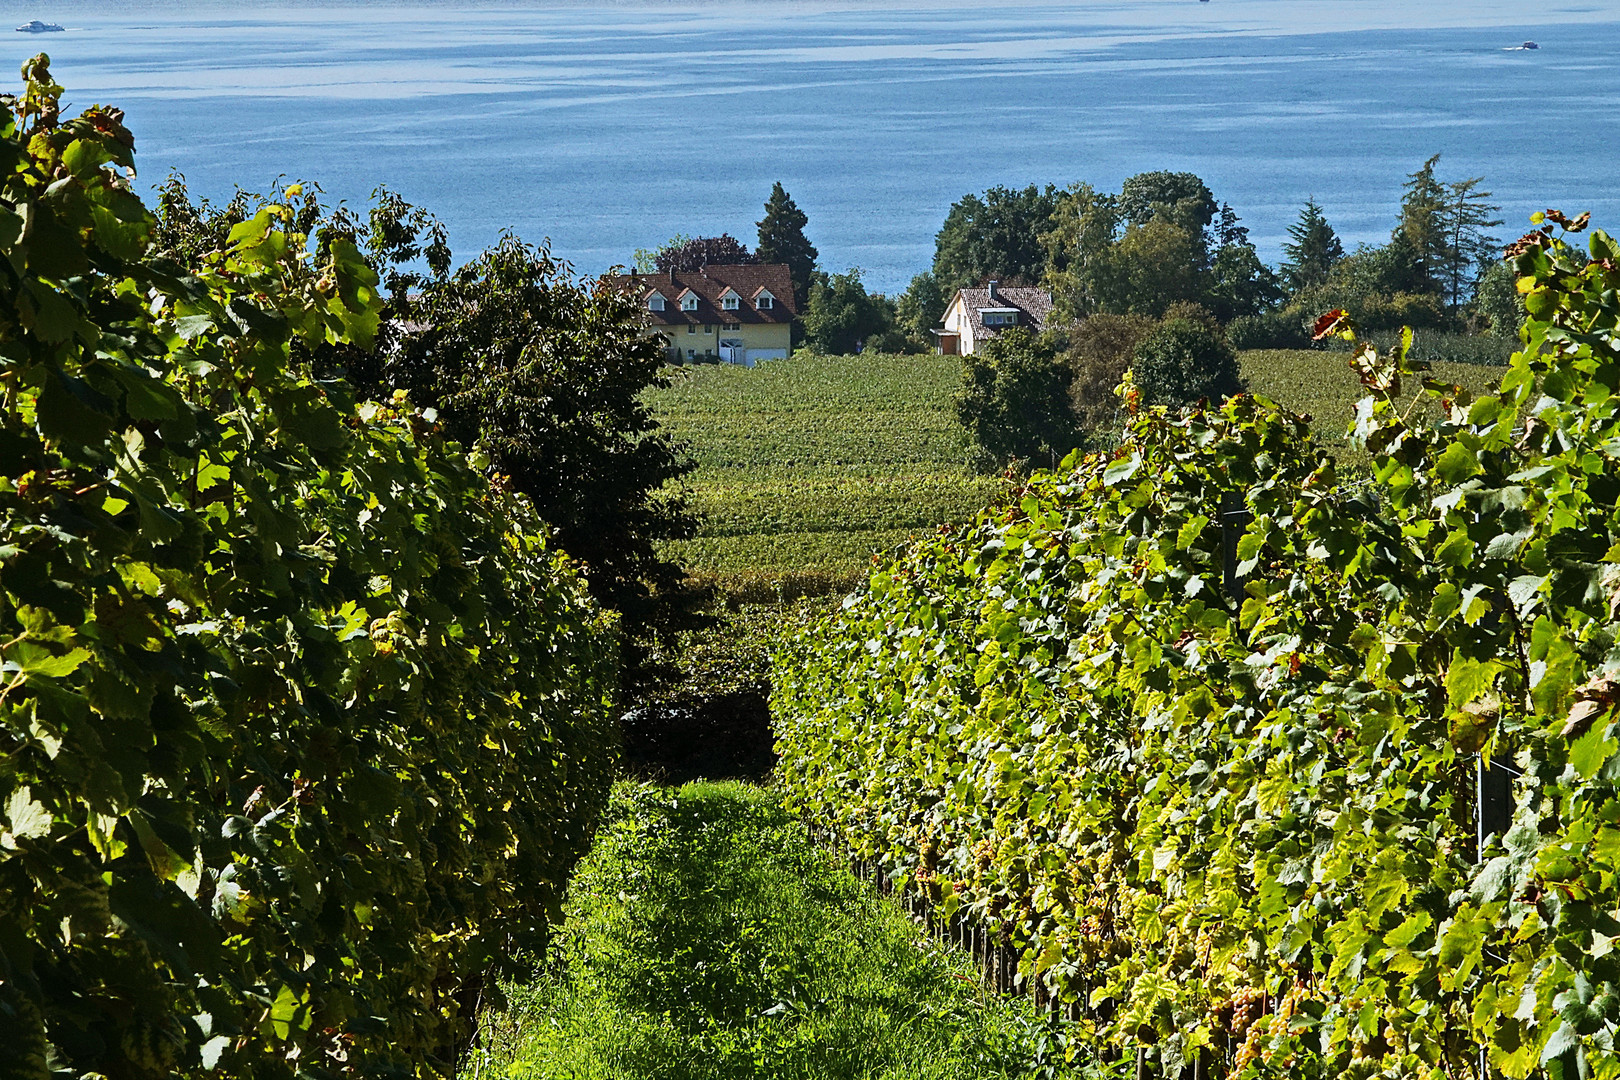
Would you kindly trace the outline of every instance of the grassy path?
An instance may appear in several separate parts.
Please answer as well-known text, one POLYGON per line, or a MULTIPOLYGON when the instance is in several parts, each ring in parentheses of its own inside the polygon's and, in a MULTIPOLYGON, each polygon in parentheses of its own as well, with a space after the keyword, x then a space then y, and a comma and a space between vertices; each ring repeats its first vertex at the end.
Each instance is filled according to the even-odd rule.
POLYGON ((485 1042, 464 1080, 509 1077, 519 1080, 765 1080, 947 1080, 981 1080, 1030 1076, 1046 1031, 1026 1003, 984 995, 965 958, 924 938, 896 907, 872 895, 828 856, 810 846, 802 828, 767 791, 744 785, 703 783, 674 789, 622 784, 595 847, 575 875, 555 972, 535 985, 513 989, 511 1009, 486 1018, 485 1042))

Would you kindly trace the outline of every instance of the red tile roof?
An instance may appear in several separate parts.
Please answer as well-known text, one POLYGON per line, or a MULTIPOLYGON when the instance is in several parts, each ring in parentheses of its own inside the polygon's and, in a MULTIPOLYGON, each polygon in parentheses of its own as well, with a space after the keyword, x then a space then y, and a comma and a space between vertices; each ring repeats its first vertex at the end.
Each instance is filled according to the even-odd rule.
POLYGON ((669 273, 617 275, 610 279, 615 284, 633 290, 652 324, 670 326, 719 323, 778 324, 790 323, 797 318, 790 270, 786 264, 754 264, 750 265, 711 265, 700 271, 677 271, 669 273), (729 286, 745 298, 735 310, 721 308, 720 298, 729 286), (699 297, 696 311, 681 311, 677 296, 689 289, 699 297), (773 307, 757 310, 751 300, 762 290, 768 290, 774 297, 773 307), (666 306, 663 312, 646 310, 647 299, 656 291, 666 297, 666 306))

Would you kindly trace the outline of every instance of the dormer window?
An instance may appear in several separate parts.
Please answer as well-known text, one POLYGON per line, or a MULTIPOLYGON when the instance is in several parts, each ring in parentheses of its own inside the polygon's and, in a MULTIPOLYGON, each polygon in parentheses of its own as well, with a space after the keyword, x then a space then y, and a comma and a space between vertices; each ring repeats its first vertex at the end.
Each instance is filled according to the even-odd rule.
POLYGON ((687 292, 681 299, 681 309, 686 312, 693 312, 697 310, 699 302, 696 293, 687 292))
POLYGON ((660 293, 655 291, 648 299, 647 304, 649 311, 662 312, 666 310, 666 298, 660 293))
POLYGON ((728 289, 722 296, 722 306, 724 310, 738 310, 740 305, 740 296, 736 293, 728 289))
POLYGON ((1017 323, 1018 309, 980 309, 981 320, 985 327, 996 327, 1011 326, 1017 323))
POLYGON ((762 289, 755 298, 755 306, 757 310, 769 310, 774 308, 775 297, 767 290, 762 289))

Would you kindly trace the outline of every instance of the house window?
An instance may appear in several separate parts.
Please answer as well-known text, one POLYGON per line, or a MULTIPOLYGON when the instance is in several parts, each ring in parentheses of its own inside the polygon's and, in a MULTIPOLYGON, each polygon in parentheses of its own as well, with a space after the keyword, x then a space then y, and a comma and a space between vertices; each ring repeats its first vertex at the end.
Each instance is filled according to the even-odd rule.
POLYGON ((723 308, 726 310, 737 310, 739 307, 739 297, 732 295, 728 295, 723 298, 723 308))
POLYGON ((729 332, 736 332, 741 330, 741 323, 725 323, 723 326, 723 330, 729 332))
POLYGON ((761 295, 756 302, 757 309, 762 310, 772 309, 774 305, 774 297, 767 295, 761 295))
POLYGON ((694 295, 690 294, 682 299, 682 311, 695 311, 698 307, 698 298, 694 295))
POLYGON ((696 324, 688 324, 688 328, 687 330, 688 334, 696 334, 697 330, 696 324))
POLYGON ((696 359, 696 353, 695 349, 688 349, 686 354, 689 361, 696 359))
POLYGON ((702 332, 706 335, 713 333, 713 329, 712 325, 708 324, 704 324, 702 332))
POLYGON ((655 295, 649 299, 648 306, 651 311, 661 312, 665 310, 665 298, 661 296, 655 295))
POLYGON ((986 327, 1009 326, 1016 324, 1016 314, 1008 312, 985 312, 983 316, 983 322, 986 327))

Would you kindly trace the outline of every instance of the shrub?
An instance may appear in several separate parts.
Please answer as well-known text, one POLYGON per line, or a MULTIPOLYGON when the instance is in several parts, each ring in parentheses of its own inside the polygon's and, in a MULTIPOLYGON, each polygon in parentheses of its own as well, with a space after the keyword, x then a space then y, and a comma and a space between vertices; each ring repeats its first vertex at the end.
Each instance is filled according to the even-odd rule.
POLYGON ((1039 979, 1086 1014, 1069 1035, 1103 1073, 1261 1077, 1475 1076, 1481 1046, 1491 1075, 1617 1078, 1620 881, 1620 657, 1615 648, 1620 489, 1620 244, 1597 232, 1589 260, 1561 238, 1536 233, 1515 245, 1516 270, 1528 285, 1526 343, 1494 391, 1475 398, 1459 386, 1425 386, 1442 419, 1413 423, 1399 395, 1425 372, 1408 354, 1358 346, 1353 360, 1369 393, 1358 410, 1356 436, 1372 458, 1372 480, 1345 491, 1301 419, 1249 395, 1179 414, 1142 410, 1118 449, 1031 479, 1021 499, 882 565, 843 610, 778 654, 774 676, 781 779, 795 809, 842 832, 862 853, 930 893, 946 918, 963 911, 1018 943, 1022 979, 1039 979), (1512 762, 1509 812, 1475 833, 1475 782, 1512 762), (1216 517, 1240 497, 1247 521, 1216 517))
POLYGON ((1148 404, 1178 406, 1206 398, 1216 400, 1239 391, 1242 385, 1235 351, 1219 327, 1202 309, 1192 305, 1175 305, 1166 314, 1163 320, 1138 343, 1133 353, 1132 368, 1136 383, 1148 404))
POLYGON ((615 740, 607 709, 614 664, 613 634, 524 501, 488 485, 460 449, 403 400, 357 406, 343 383, 311 379, 301 358, 322 344, 369 343, 379 312, 377 278, 351 242, 336 238, 316 257, 277 205, 240 220, 192 276, 148 254, 154 221, 129 186, 133 141, 117 111, 98 107, 64 121, 44 56, 25 65, 25 96, 0 103, 5 266, 0 302, 6 388, 0 418, 0 648, 6 672, 0 714, 0 1010, 6 1036, 0 1075, 117 1077, 447 1074, 487 977, 543 950, 548 918, 607 793, 615 740))
POLYGON ((1292 308, 1282 311, 1268 312, 1234 319, 1226 326, 1226 335, 1233 348, 1241 352, 1259 349, 1303 349, 1312 347, 1311 335, 1305 327, 1306 314, 1297 309, 1292 308))
POLYGON ((981 350, 963 358, 963 382, 956 399, 957 416, 977 445, 999 463, 1015 459, 1045 458, 1054 463, 1078 442, 1079 435, 1069 396, 1070 372, 1066 364, 1054 354, 1048 342, 1039 341, 1024 328, 1016 327, 998 333, 981 350))
POLYGON ((1434 293, 1397 293, 1392 295, 1374 294, 1364 297, 1358 306, 1351 308, 1360 325, 1370 332, 1397 331, 1403 327, 1456 332, 1463 328, 1458 318, 1448 311, 1442 299, 1434 293))
POLYGON ((1089 440, 1096 440, 1105 431, 1116 427, 1121 403, 1115 392, 1130 365, 1135 348, 1156 324, 1145 316, 1097 314, 1079 322, 1071 332, 1064 359, 1071 371, 1070 397, 1077 424, 1089 440))

